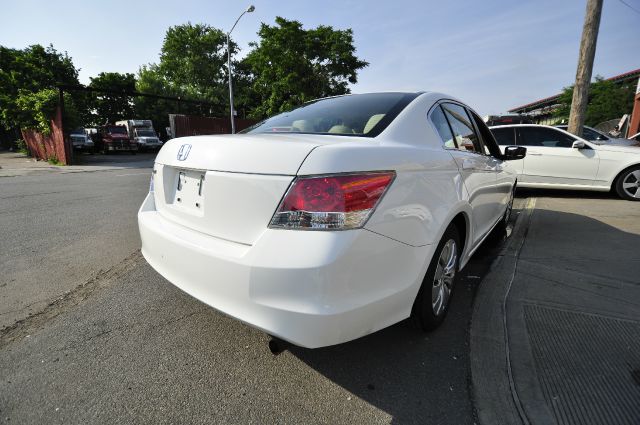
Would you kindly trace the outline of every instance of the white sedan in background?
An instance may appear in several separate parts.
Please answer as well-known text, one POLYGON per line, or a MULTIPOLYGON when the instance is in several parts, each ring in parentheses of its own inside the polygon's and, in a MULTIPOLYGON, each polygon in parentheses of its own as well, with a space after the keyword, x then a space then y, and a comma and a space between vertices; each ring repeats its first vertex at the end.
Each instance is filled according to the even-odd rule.
POLYGON ((494 227, 509 219, 517 175, 506 166, 504 160, 524 158, 525 149, 514 147, 502 154, 488 128, 474 111, 458 101, 438 93, 373 93, 321 99, 267 120, 238 135, 185 137, 168 141, 156 157, 150 191, 138 214, 143 256, 165 278, 189 294, 220 311, 293 344, 313 348, 345 342, 371 333, 412 316, 425 331, 437 327, 446 315, 458 272, 494 227))
POLYGON ((585 140, 558 128, 548 126, 523 124, 490 127, 499 145, 510 146, 514 145, 527 147, 527 158, 508 164, 516 169, 519 175, 518 184, 521 187, 567 189, 605 191, 615 190, 621 198, 634 201, 640 201, 640 148, 631 146, 599 145, 585 140))

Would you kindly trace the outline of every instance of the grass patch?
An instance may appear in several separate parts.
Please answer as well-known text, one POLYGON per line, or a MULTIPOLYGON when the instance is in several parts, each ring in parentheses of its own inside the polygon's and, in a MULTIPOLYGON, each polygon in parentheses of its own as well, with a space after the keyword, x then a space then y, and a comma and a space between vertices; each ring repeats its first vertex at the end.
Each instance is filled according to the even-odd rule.
POLYGON ((49 164, 58 166, 63 165, 54 154, 47 159, 47 161, 49 164))

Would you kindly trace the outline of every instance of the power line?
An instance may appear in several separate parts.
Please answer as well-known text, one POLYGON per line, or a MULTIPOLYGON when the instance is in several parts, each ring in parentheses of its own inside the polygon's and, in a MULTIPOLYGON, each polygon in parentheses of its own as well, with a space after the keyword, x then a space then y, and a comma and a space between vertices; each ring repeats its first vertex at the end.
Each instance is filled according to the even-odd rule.
POLYGON ((640 10, 637 9, 632 6, 623 0, 618 0, 618 1, 626 6, 637 13, 640 14, 640 10))

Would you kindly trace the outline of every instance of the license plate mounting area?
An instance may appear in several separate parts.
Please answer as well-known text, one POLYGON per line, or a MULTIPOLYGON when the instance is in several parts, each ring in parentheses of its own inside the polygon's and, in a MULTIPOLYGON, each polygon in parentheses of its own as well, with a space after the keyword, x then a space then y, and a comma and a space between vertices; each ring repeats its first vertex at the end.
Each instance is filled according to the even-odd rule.
POLYGON ((172 204, 177 207, 199 214, 204 213, 204 204, 205 200, 203 194, 206 173, 204 171, 184 170, 177 170, 175 184, 174 198, 172 204))

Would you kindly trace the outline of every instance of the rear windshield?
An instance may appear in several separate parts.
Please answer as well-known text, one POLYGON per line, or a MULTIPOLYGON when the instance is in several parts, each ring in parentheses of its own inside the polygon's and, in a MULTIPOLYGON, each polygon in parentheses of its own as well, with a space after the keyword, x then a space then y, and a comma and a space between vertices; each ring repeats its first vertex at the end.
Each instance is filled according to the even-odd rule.
POLYGON ((136 129, 136 134, 140 137, 156 137, 156 135, 154 131, 153 130, 145 129, 136 129))
POLYGON ((324 134, 366 137, 374 137, 381 133, 409 103, 419 95, 418 93, 373 93, 369 94, 351 95, 318 100, 306 104, 291 111, 274 116, 241 132, 250 134, 280 132, 291 132, 311 134, 324 134))

